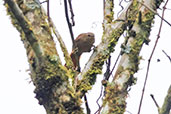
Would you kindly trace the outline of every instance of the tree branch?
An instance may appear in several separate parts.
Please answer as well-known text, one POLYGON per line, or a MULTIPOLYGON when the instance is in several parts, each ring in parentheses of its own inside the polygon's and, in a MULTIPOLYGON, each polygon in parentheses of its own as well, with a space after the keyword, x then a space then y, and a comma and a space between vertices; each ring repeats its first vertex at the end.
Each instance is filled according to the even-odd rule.
POLYGON ((50 21, 50 3, 49 2, 51 1, 47 0, 47 11, 48 21, 50 21))
MULTIPOLYGON (((132 26, 131 23, 128 29, 128 35, 126 39, 125 38, 125 43, 121 45, 122 51, 121 56, 122 54, 122 56, 119 64, 112 82, 108 84, 105 91, 106 91, 106 95, 104 100, 105 104, 103 108, 102 114, 120 113, 121 114, 125 112, 126 104, 126 99, 129 89, 129 87, 135 84, 136 80, 133 76, 138 70, 139 60, 140 62, 141 57, 139 57, 139 54, 144 43, 148 44, 149 40, 148 38, 150 34, 151 28, 151 27, 155 14, 142 5, 137 1, 132 1, 134 6, 130 8, 137 6, 137 12, 131 12, 129 11, 133 10, 128 8, 126 11, 126 19, 130 19, 130 16, 134 15, 133 16, 135 20, 134 24, 132 18, 132 26)), ((152 2, 150 5, 148 1, 144 1, 144 3, 149 5, 151 8, 152 6, 151 4, 155 3, 155 1, 149 1, 152 2)), ((156 8, 153 9, 156 10, 156 8)))
POLYGON ((159 37, 160 39, 160 35, 162 28, 163 22, 164 14, 166 7, 166 6, 168 2, 168 0, 167 0, 163 8, 162 17, 159 30, 156 41, 155 40, 155 44, 152 51, 149 60, 148 58, 148 63, 147 68, 146 75, 143 88, 141 97, 140 102, 139 109, 138 110, 138 114, 140 114, 141 107, 143 99, 144 94, 147 81, 148 77, 149 70, 151 62, 151 60, 153 56, 155 50, 158 43, 159 37))
MULTIPOLYGON (((138 10, 141 6, 140 5, 132 6, 133 5, 132 3, 134 2, 130 2, 130 3, 123 13, 121 14, 119 18, 110 24, 103 25, 105 26, 105 30, 103 30, 107 32, 104 32, 101 43, 95 48, 93 53, 90 58, 88 62, 85 66, 81 73, 79 74, 77 78, 78 80, 77 86, 77 90, 81 90, 82 96, 88 90, 92 88, 91 85, 93 85, 95 83, 96 79, 96 75, 102 73, 102 67, 104 63, 108 58, 111 52, 112 53, 114 50, 114 48, 118 40, 125 30, 126 30, 128 22, 132 22, 135 20, 137 13, 138 15, 138 10), (130 15, 131 17, 126 20, 126 15, 130 15), (128 11, 129 7, 130 8, 133 7, 132 9, 128 11), (124 20, 126 21, 123 21, 124 20)), ((111 5, 106 6, 107 7, 111 5)))
MULTIPOLYGON (((68 69, 74 69, 74 66, 71 58, 68 51, 66 46, 63 40, 62 39, 62 38, 57 29, 51 18, 48 18, 49 23, 51 28, 52 28, 52 30, 58 41, 60 45, 62 52, 63 52, 66 64, 65 64, 68 69)), ((47 14, 42 7, 42 11, 44 15, 48 15, 47 14)), ((72 70, 74 73, 75 74, 74 70, 72 70)))
POLYGON ((166 58, 167 56, 170 61, 171 63, 171 58, 163 49, 162 51, 166 56, 166 58))
POLYGON ((64 0, 65 14, 66 19, 68 26, 71 37, 72 43, 73 43, 73 47, 75 47, 74 35, 73 34, 72 26, 69 19, 68 12, 68 5, 67 7, 68 3, 67 5, 67 0, 64 0))
POLYGON ((29 22, 23 14, 22 12, 16 3, 12 0, 5 0, 5 1, 8 5, 10 9, 10 10, 13 14, 19 23, 17 23, 21 25, 20 26, 24 32, 25 34, 25 36, 30 44, 35 53, 37 58, 41 59, 44 52, 43 51, 42 49, 41 51, 41 47, 38 42, 35 35, 31 29, 32 27, 29 23, 29 22))
POLYGON ((150 94, 150 95, 156 106, 159 111, 160 108, 156 100, 155 99, 153 94, 150 94))
POLYGON ((143 2, 139 1, 140 3, 150 10, 154 13, 165 22, 170 26, 171 26, 171 23, 170 23, 165 19, 156 12, 158 11, 155 11, 151 8, 144 4, 143 2))
POLYGON ((105 29, 106 29, 106 25, 110 24, 113 20, 114 19, 113 16, 114 13, 113 10, 114 5, 113 0, 105 0, 103 1, 104 3, 104 15, 103 26, 104 32, 106 32, 105 29))
MULTIPOLYGON (((40 3, 37 3, 37 0, 19 1, 9 0, 5 0, 5 5, 7 8, 8 13, 11 17, 13 25, 18 29, 21 35, 22 41, 24 42, 25 46, 26 49, 29 54, 28 55, 31 71, 31 76, 33 83, 36 87, 34 93, 35 91, 36 96, 35 96, 38 100, 40 105, 42 105, 45 107, 47 114, 57 114, 62 112, 67 114, 71 113, 82 114, 83 112, 82 108, 80 106, 81 104, 79 95, 76 94, 74 89, 69 82, 69 79, 71 75, 71 72, 67 71, 66 67, 62 66, 60 59, 58 55, 54 41, 52 36, 50 27, 47 20, 47 16, 44 13, 41 8, 40 3), (35 46, 39 46, 41 53, 38 53, 36 49, 35 48, 34 50, 35 46), (37 64, 37 61, 41 63, 42 64, 37 64), (34 58, 36 54, 37 58, 34 58), (44 58, 42 59, 39 58, 44 58)), ((58 35, 56 31, 55 32, 58 36, 59 38, 59 33, 58 35)), ((60 45, 64 46, 63 44, 60 45)), ((62 44, 62 39, 61 42, 62 44)))
POLYGON ((162 108, 160 109, 160 113, 158 114, 170 114, 171 106, 171 84, 168 90, 168 92, 165 98, 162 108))
POLYGON ((72 6, 71 0, 68 0, 70 9, 71 15, 72 24, 70 25, 75 26, 74 15, 73 9, 72 6))

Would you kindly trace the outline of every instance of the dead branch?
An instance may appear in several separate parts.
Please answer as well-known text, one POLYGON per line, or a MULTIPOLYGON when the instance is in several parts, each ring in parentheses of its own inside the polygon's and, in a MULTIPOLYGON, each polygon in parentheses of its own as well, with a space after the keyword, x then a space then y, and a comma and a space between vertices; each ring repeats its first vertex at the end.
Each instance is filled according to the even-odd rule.
POLYGON ((68 26, 71 37, 72 43, 73 43, 73 47, 75 47, 74 36, 72 28, 72 24, 70 22, 68 12, 68 5, 67 0, 64 0, 64 5, 65 11, 65 15, 68 26))
POLYGON ((68 0, 70 9, 71 15, 72 24, 70 25, 75 26, 74 14, 72 6, 71 0, 68 0))
POLYGON ((167 56, 170 61, 171 63, 171 58, 163 49, 162 51, 166 56, 166 58, 167 56))
POLYGON ((170 114, 171 106, 171 84, 168 90, 168 92, 165 98, 163 105, 160 110, 159 114, 170 114))
POLYGON ((156 41, 155 40, 155 44, 152 51, 149 60, 148 58, 148 63, 147 68, 146 75, 143 88, 141 97, 138 111, 138 114, 140 114, 141 107, 143 99, 144 94, 147 81, 148 77, 149 70, 150 68, 151 60, 153 56, 155 50, 158 43, 159 37, 160 39, 160 35, 162 28, 163 22, 164 14, 166 7, 166 6, 168 2, 168 0, 167 0, 164 6, 163 7, 162 17, 159 29, 156 41))
POLYGON ((156 106, 159 111, 159 107, 160 108, 156 100, 155 99, 153 94, 150 94, 150 95, 156 106))

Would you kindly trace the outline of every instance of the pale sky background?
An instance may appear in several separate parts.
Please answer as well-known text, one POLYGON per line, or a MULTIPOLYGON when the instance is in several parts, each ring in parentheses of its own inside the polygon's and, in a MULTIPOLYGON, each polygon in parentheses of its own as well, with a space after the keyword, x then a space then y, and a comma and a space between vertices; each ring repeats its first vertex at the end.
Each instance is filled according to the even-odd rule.
MULTIPOLYGON (((29 83, 30 79, 29 72, 27 72, 29 66, 27 61, 26 52, 23 44, 20 39, 19 34, 16 29, 12 25, 3 5, 3 1, 1 0, 0 3, 0 26, 1 24, 0 31, 1 36, 0 41, 0 76, 0 114, 45 114, 45 111, 43 107, 39 105, 34 93, 33 94, 34 88, 33 83, 29 83)), ((157 114, 157 109, 155 105, 150 96, 153 93, 159 105, 162 106, 164 98, 171 83, 171 64, 168 59, 161 50, 166 50, 167 54, 171 56, 171 27, 164 22, 160 39, 152 60, 145 94, 143 103, 142 105, 141 114, 157 114), (157 62, 157 58, 161 60, 160 62, 157 62)), ((96 41, 95 45, 99 44, 100 40, 101 40, 102 30, 101 24, 103 19, 103 6, 102 1, 96 0, 73 0, 73 10, 74 8, 76 26, 74 28, 74 34, 75 38, 78 34, 85 32, 91 32, 95 33, 96 41)), ((145 77, 146 70, 148 59, 150 55, 156 39, 160 22, 160 18, 156 16, 155 23, 150 37, 151 41, 148 46, 144 45, 140 55, 145 59, 141 61, 140 70, 135 75, 138 79, 137 84, 132 87, 127 100, 128 101, 127 110, 133 114, 137 114, 140 98, 145 77)), ((55 0, 51 0, 51 16, 56 25, 59 32, 67 45, 69 52, 71 52, 71 43, 70 36, 65 18, 63 4, 62 0, 59 1, 55 0)), ((88 92, 88 96, 89 104, 91 108, 93 114, 98 108, 96 101, 100 93, 100 84, 102 77, 101 75, 96 76, 98 77, 99 84, 95 84, 93 90, 88 92)), ((81 62, 82 70, 84 65, 87 61, 90 54, 82 54, 81 62)), ((171 24, 171 10, 166 10, 165 14, 166 18, 171 24)), ((114 63, 120 49, 118 45, 114 54, 114 58, 112 60, 114 63)), ((171 2, 169 2, 167 7, 171 6, 171 2)), ((57 46, 58 52, 61 49, 57 46)), ((122 38, 119 42, 121 43, 123 40, 122 38)), ((161 16, 161 9, 159 12, 161 16)), ((117 9, 121 9, 118 6, 117 9)), ((127 112, 124 114, 128 114, 127 112)))

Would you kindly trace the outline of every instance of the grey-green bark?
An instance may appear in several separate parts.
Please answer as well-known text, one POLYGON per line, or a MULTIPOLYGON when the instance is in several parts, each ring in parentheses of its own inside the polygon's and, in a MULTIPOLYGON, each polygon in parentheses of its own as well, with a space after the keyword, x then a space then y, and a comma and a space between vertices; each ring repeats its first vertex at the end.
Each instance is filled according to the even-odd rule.
POLYGON ((11 16, 12 23, 17 29, 20 32, 22 40, 26 49, 31 71, 31 78, 36 88, 34 92, 36 93, 36 97, 39 101, 39 104, 43 105, 45 108, 47 112, 47 114, 68 114, 73 112, 82 114, 84 112, 80 106, 81 105, 80 98, 76 93, 73 88, 70 84, 68 79, 72 75, 71 72, 66 69, 61 63, 61 61, 57 52, 54 41, 52 35, 52 31, 50 26, 47 22, 47 17, 45 13, 43 12, 42 8, 38 2, 34 0, 15 0, 17 1, 9 0, 3 0, 5 1, 5 5, 7 9, 8 14, 11 16))
POLYGON ((163 105, 159 110, 159 114, 170 114, 171 108, 171 85, 168 90, 168 92, 165 98, 163 105))
MULTIPOLYGON (((125 112, 126 106, 126 98, 128 94, 128 87, 133 86, 131 85, 135 84, 136 80, 133 76, 138 70, 138 68, 139 62, 141 58, 139 54, 144 43, 148 44, 149 40, 148 38, 150 34, 151 29, 155 14, 153 11, 154 11, 156 11, 162 1, 154 6, 153 4, 157 3, 156 2, 152 0, 148 1, 144 1, 143 5, 140 1, 132 1, 134 5, 130 8, 133 9, 135 6, 138 9, 134 18, 132 22, 134 22, 131 27, 131 28, 128 29, 128 35, 124 43, 121 47, 122 49, 121 55, 122 55, 121 59, 115 74, 113 81, 107 85, 106 90, 106 96, 104 100, 103 105, 104 108, 102 112, 104 114, 122 114, 125 112), (147 6, 154 10, 152 11, 145 6, 147 6)), ((128 20, 130 16, 128 13, 128 20)), ((128 11, 130 10, 129 8, 128 11)))

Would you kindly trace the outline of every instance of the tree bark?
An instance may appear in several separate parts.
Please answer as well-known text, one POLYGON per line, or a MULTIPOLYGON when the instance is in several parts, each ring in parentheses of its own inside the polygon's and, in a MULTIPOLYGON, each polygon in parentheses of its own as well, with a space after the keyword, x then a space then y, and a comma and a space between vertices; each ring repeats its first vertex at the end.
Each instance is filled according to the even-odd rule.
POLYGON ((36 93, 36 97, 39 101, 39 104, 43 105, 45 107, 47 114, 71 114, 72 112, 80 114, 84 112, 80 106, 81 104, 79 95, 77 95, 74 89, 70 84, 68 78, 74 74, 70 72, 61 64, 61 61, 57 52, 54 41, 52 35, 52 31, 50 26, 47 20, 47 17, 45 13, 44 13, 40 4, 37 0, 15 0, 17 1, 9 0, 5 0, 5 5, 7 9, 8 14, 11 16, 12 23, 17 29, 20 32, 22 40, 24 44, 27 51, 28 61, 30 64, 31 74, 31 78, 36 88, 34 92, 36 93))
POLYGON ((171 106, 171 85, 168 90, 168 92, 166 96, 162 107, 161 108, 160 110, 159 108, 159 114, 170 114, 171 106))

